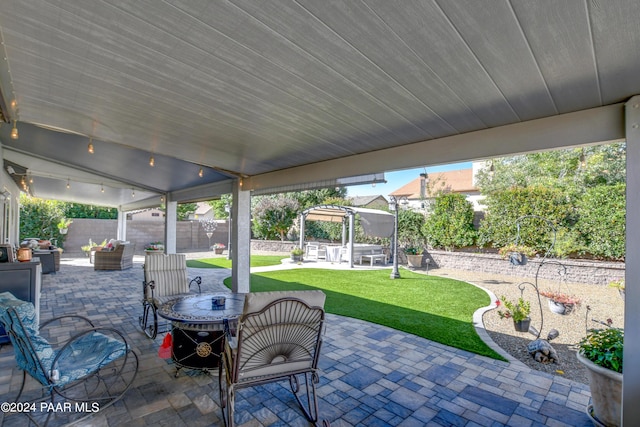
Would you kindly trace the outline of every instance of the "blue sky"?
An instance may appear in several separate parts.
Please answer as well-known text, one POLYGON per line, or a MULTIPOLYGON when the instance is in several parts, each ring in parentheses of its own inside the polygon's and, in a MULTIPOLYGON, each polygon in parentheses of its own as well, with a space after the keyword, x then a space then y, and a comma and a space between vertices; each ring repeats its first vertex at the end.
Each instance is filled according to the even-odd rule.
MULTIPOLYGON (((414 179, 419 177, 420 174, 425 172, 425 168, 417 168, 391 172, 385 172, 385 178, 388 183, 379 183, 374 187, 370 184, 365 185, 351 186, 347 187, 347 195, 351 197, 358 196, 382 195, 388 198, 388 195, 414 179)), ((426 168, 426 173, 440 172, 463 169, 467 169, 472 167, 472 162, 451 164, 426 168)))

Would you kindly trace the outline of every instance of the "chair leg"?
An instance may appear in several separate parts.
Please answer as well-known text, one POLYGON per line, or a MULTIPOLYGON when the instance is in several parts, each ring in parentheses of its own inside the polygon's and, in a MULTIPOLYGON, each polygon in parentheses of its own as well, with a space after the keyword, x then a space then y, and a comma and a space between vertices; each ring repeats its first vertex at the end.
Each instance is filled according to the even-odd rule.
POLYGON ((219 367, 219 381, 220 403, 224 425, 226 427, 234 427, 234 411, 235 395, 233 385, 230 385, 228 367, 226 367, 226 358, 224 352, 221 356, 219 367))
POLYGON ((300 385, 297 374, 289 377, 291 389, 306 417, 311 423, 316 423, 318 419, 318 406, 316 390, 316 385, 319 381, 318 374, 314 372, 312 373, 307 373, 299 374, 304 376, 307 399, 307 405, 303 404, 299 396, 300 389, 300 385))
POLYGON ((158 324, 157 313, 155 307, 147 301, 143 301, 143 313, 139 320, 140 326, 143 331, 149 338, 154 339, 157 337, 158 329, 158 324))

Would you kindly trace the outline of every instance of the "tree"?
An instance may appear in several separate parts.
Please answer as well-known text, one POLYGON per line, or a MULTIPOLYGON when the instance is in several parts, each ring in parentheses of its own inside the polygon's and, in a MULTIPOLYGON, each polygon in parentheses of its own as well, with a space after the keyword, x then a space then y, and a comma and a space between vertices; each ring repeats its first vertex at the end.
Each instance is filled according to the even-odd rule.
POLYGON ((273 196, 264 196, 259 198, 253 208, 253 231, 256 237, 267 239, 272 239, 279 238, 284 241, 287 233, 292 226, 298 214, 299 206, 298 201, 291 197, 281 194, 273 196))
POLYGON ((478 172, 476 179, 477 185, 483 194, 487 194, 516 187, 543 186, 565 190, 573 199, 587 188, 603 184, 612 185, 618 183, 624 183, 626 178, 626 143, 620 143, 612 144, 534 153, 517 156, 494 159, 482 170, 478 172), (493 171, 489 170, 492 163, 493 171))
POLYGON ((34 237, 57 241, 58 246, 63 247, 65 235, 60 234, 57 225, 61 218, 65 217, 64 210, 64 204, 60 202, 31 197, 21 192, 20 197, 20 234, 21 238, 34 237))
POLYGON ((232 194, 225 194, 221 195, 220 199, 208 201, 207 203, 213 208, 214 212, 214 217, 221 219, 227 219, 229 216, 229 212, 230 211, 226 210, 231 208, 233 201, 232 194))
POLYGON ((88 218, 111 219, 117 219, 118 213, 117 209, 92 205, 80 204, 74 203, 58 202, 62 208, 66 217, 71 218, 88 218))
POLYGON ((434 204, 431 206, 430 213, 427 217, 422 230, 430 245, 437 248, 443 247, 447 250, 452 250, 459 247, 470 246, 474 244, 477 233, 473 224, 474 215, 473 204, 467 201, 465 195, 454 193, 443 193, 436 196, 434 204))
POLYGON ((179 221, 183 221, 188 219, 190 215, 194 213, 197 209, 197 204, 195 203, 182 203, 177 205, 177 218, 179 221))
POLYGON ((336 201, 341 201, 341 205, 345 200, 347 190, 343 187, 335 188, 327 188, 312 190, 307 190, 299 192, 286 193, 287 196, 294 198, 298 201, 301 210, 307 209, 307 208, 323 204, 335 204, 336 201))

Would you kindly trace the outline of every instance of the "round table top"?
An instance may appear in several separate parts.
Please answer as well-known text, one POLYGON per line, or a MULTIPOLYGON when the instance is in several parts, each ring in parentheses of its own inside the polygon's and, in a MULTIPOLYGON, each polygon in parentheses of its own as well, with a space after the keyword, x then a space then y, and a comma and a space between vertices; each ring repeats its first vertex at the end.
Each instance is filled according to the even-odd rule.
POLYGON ((242 314, 244 303, 244 294, 232 294, 218 293, 216 294, 198 294, 177 298, 169 301, 161 305, 158 309, 158 315, 171 321, 190 323, 221 323, 226 319, 233 319, 237 318, 242 314), (221 297, 225 298, 225 302, 224 306, 214 306, 213 300, 221 297))

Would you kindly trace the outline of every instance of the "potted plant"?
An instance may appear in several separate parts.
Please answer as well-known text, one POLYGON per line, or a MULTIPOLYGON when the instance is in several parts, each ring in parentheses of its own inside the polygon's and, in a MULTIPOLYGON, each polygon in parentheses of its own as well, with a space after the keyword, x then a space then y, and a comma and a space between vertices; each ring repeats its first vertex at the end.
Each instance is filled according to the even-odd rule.
POLYGON ((499 300, 496 301, 496 304, 499 308, 502 304, 506 309, 506 311, 498 310, 498 314, 502 319, 507 318, 511 318, 513 321, 515 330, 519 332, 528 332, 529 330, 531 320, 529 316, 530 314, 530 302, 525 300, 521 297, 515 302, 508 300, 505 296, 501 296, 499 300))
POLYGON ((587 408, 587 413, 601 425, 612 426, 619 426, 621 422, 622 376, 624 330, 612 327, 609 319, 606 328, 590 330, 585 338, 578 343, 577 358, 587 369, 592 399, 592 404, 587 408))
POLYGON ((580 305, 581 301, 579 298, 565 293, 552 291, 540 291, 540 295, 541 295, 547 298, 550 311, 556 314, 567 315, 573 312, 576 307, 580 305))
POLYGON ((620 280, 616 280, 609 283, 609 286, 617 289, 621 298, 625 301, 625 279, 618 279, 620 280))
POLYGON ((98 245, 90 239, 88 245, 85 245, 81 246, 81 250, 88 258, 92 249, 98 245))
POLYGON ((511 264, 518 266, 527 264, 528 258, 533 256, 537 253, 534 249, 527 246, 511 244, 504 247, 500 248, 498 252, 504 258, 509 260, 511 264))
POLYGON ((214 250, 215 254, 222 254, 225 248, 225 245, 221 243, 216 243, 210 247, 214 250))
POLYGON ((152 253, 150 254, 156 253, 160 253, 164 251, 164 245, 163 243, 158 241, 159 242, 152 242, 145 246, 144 249, 146 253, 152 253))
POLYGON ((301 248, 297 247, 294 247, 291 251, 291 260, 295 262, 299 262, 303 260, 303 256, 304 252, 301 248))
POLYGON ((423 254, 424 250, 422 248, 414 247, 405 247, 405 253, 407 257, 407 263, 410 268, 420 268, 422 265, 423 254))
POLYGON ((59 221, 57 225, 60 234, 67 234, 69 225, 74 222, 73 221, 64 217, 62 217, 59 221))

